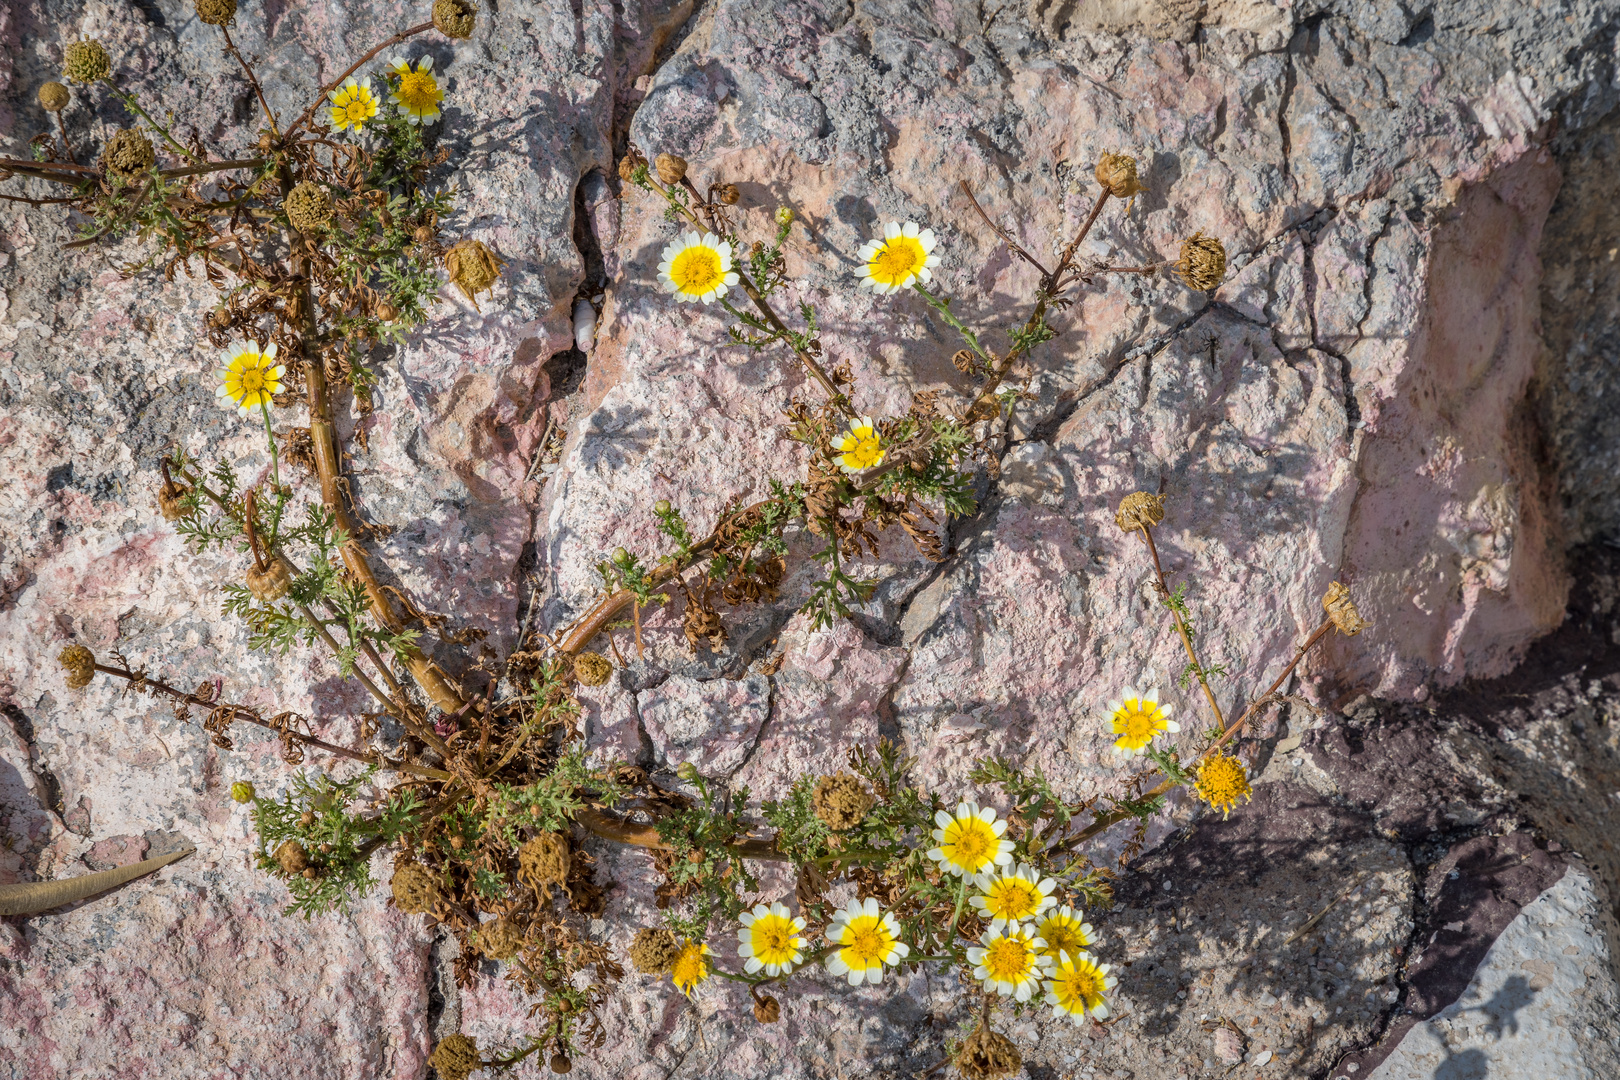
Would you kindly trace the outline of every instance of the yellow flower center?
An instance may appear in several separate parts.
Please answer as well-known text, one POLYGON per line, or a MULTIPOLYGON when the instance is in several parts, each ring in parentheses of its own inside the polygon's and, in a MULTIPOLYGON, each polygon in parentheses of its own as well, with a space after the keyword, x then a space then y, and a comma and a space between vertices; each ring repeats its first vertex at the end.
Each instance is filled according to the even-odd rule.
POLYGON ((1078 924, 1055 918, 1048 920, 1041 925, 1038 934, 1047 944, 1047 953, 1054 957, 1066 952, 1071 958, 1090 943, 1081 932, 1078 924))
POLYGON ((691 295, 701 296, 713 290, 723 281, 724 273, 719 252, 715 249, 701 244, 690 247, 676 255, 671 262, 669 272, 670 278, 681 292, 691 295))
POLYGON ((707 976, 707 968, 703 958, 702 945, 689 944, 682 951, 674 963, 672 970, 672 980, 676 986, 686 991, 707 976))
POLYGON ((999 938, 991 941, 986 948, 982 963, 992 980, 1000 982, 1018 982, 1030 973, 1034 953, 1022 938, 999 938))
POLYGON ((942 846, 945 855, 953 863, 971 872, 979 870, 990 861, 996 838, 991 828, 980 819, 975 817, 965 822, 956 818, 945 831, 942 846))
POLYGON ((1021 878, 1005 878, 994 883, 986 893, 986 909, 992 916, 1013 920, 1027 919, 1035 914, 1040 897, 1034 884, 1021 878))
POLYGON ((351 122, 367 119, 368 111, 367 102, 357 97, 349 101, 344 108, 346 118, 351 122))
POLYGON ((924 265, 927 255, 918 239, 904 236, 900 236, 886 241, 874 254, 868 265, 868 272, 873 279, 883 285, 894 285, 903 283, 924 265))
POLYGON ((1242 765, 1236 758, 1222 754, 1210 759, 1199 769, 1195 789, 1200 796, 1213 807, 1230 807, 1240 800, 1249 798, 1252 790, 1242 765))
POLYGON ((879 917, 866 916, 850 922, 843 936, 842 960, 852 968, 870 968, 881 964, 894 945, 894 938, 883 925, 879 917))
POLYGON ((1103 1002, 1103 982, 1096 970, 1082 963, 1072 967, 1060 969, 1053 978, 1052 986, 1059 999, 1059 1005, 1074 1013, 1083 1002, 1085 1008, 1094 1008, 1103 1002))
POLYGON ((245 369, 240 375, 239 384, 243 394, 256 393, 263 389, 265 385, 264 372, 262 368, 253 367, 245 369))
POLYGON ((401 74, 399 87, 397 92, 400 102, 413 112, 420 112, 431 110, 440 98, 435 78, 428 72, 411 71, 401 74))
POLYGON ((1161 723, 1157 718, 1158 706, 1153 702, 1142 699, 1128 699, 1122 703, 1121 708, 1115 712, 1113 720, 1113 731, 1123 737, 1120 741, 1132 749, 1137 749, 1147 745, 1162 728, 1161 723))
POLYGON ((862 469, 878 464, 882 456, 881 439, 873 428, 851 429, 848 436, 847 449, 843 451, 846 463, 853 468, 862 469))
POLYGON ((751 937, 755 958, 766 964, 783 964, 792 962, 795 951, 794 940, 796 931, 790 920, 774 915, 769 915, 756 919, 753 925, 751 937))

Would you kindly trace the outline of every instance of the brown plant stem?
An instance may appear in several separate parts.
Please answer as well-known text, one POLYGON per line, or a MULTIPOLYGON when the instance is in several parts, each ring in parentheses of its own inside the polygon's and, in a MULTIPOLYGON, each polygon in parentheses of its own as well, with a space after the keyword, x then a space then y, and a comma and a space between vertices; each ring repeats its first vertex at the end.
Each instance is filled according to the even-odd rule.
POLYGON ((270 126, 272 134, 279 138, 279 132, 275 116, 268 105, 259 82, 253 69, 242 56, 229 34, 227 26, 221 24, 220 29, 224 37, 226 51, 237 60, 254 91, 270 126))
POLYGON ((1291 660, 1267 690, 1250 704, 1205 753, 1202 759, 1217 751, 1233 738, 1254 713, 1265 703, 1272 698, 1306 655, 1333 627, 1332 619, 1325 619, 1297 649, 1291 660))
MULTIPOLYGON (((1171 614, 1195 674, 1218 724, 1224 728, 1226 721, 1204 674, 1204 669, 1198 657, 1189 631, 1179 611, 1171 607, 1171 614)), ((1168 588, 1158 553, 1149 526, 1143 524, 1139 530, 1145 540, 1151 555, 1159 594, 1162 600, 1168 599, 1171 594, 1168 588)))
POLYGON ((283 139, 283 143, 291 139, 313 116, 331 90, 335 89, 348 77, 386 48, 404 41, 414 35, 433 29, 433 23, 429 21, 400 32, 385 40, 363 55, 333 81, 321 87, 317 97, 289 128, 283 139))
POLYGON ((76 157, 70 143, 64 121, 60 109, 53 111, 64 149, 71 163, 77 165, 76 157))

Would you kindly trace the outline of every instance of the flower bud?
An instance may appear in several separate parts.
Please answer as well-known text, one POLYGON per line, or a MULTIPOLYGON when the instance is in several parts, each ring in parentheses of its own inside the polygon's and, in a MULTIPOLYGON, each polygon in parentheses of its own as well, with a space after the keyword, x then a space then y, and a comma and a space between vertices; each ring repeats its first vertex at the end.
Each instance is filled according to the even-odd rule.
POLYGON ((780 206, 775 213, 775 220, 779 226, 788 226, 792 224, 795 219, 795 214, 793 210, 786 206, 780 206))
POLYGON ((727 205, 736 205, 740 200, 740 192, 736 185, 729 183, 725 183, 718 186, 715 191, 715 198, 721 203, 727 205))
POLYGON ((1116 198, 1131 199, 1143 189, 1138 179, 1136 158, 1128 155, 1111 153, 1104 153, 1098 161, 1095 170, 1095 176, 1100 185, 1116 198))
POLYGON ((93 680, 95 673, 95 656, 89 649, 80 645, 72 645, 63 649, 58 656, 58 661, 67 672, 66 682, 70 689, 81 689, 86 686, 93 680))
POLYGON ((1127 532, 1134 532, 1141 528, 1155 526, 1162 522, 1164 515, 1163 505, 1166 497, 1142 492, 1132 492, 1121 501, 1116 514, 1116 523, 1121 530, 1127 532))
POLYGON ((44 110, 52 112, 58 112, 66 107, 70 101, 70 94, 67 87, 61 83, 53 81, 48 81, 40 86, 38 93, 38 103, 44 110))
POLYGON ((240 804, 245 804, 253 801, 256 796, 256 790, 252 782, 239 781, 232 784, 230 791, 231 799, 240 804))
POLYGON ((64 51, 64 77, 71 81, 81 83, 92 83, 109 77, 111 73, 110 59, 104 46, 94 39, 84 39, 67 45, 64 51))
POLYGON ((320 185, 312 181, 304 181, 294 186, 283 201, 283 207, 292 226, 301 233, 313 233, 330 221, 333 215, 333 205, 329 193, 320 185))
POLYGON ((504 262, 480 241, 469 239, 464 239, 452 247, 444 256, 444 264, 451 283, 456 285, 478 311, 477 294, 481 292, 492 291, 494 283, 498 280, 504 262))
POLYGON ((207 25, 225 26, 234 18, 237 10, 237 0, 195 0, 195 9, 198 19, 207 25))
POLYGON ((626 548, 621 546, 615 548, 611 556, 611 560, 616 566, 624 567, 630 565, 632 558, 626 548))
POLYGON ((1194 234, 1183 242, 1180 259, 1174 268, 1190 289, 1206 291, 1217 288, 1223 279, 1226 267, 1226 253, 1220 241, 1199 232, 1194 234))
POLYGON ((432 21, 435 27, 447 37, 454 39, 465 39, 471 36, 476 24, 477 7, 468 0, 435 0, 432 7, 432 21))
POLYGON ((655 166, 658 177, 665 185, 672 185, 680 183, 687 173, 688 163, 682 158, 671 154, 661 153, 655 158, 655 166))
POLYGON ((1347 587, 1338 582, 1332 582, 1328 587, 1322 601, 1323 608, 1339 632, 1347 636, 1355 636, 1372 624, 1361 617, 1347 587))
POLYGON ((670 513, 672 508, 671 503, 666 499, 661 499, 654 503, 655 514, 660 515, 666 515, 670 513))

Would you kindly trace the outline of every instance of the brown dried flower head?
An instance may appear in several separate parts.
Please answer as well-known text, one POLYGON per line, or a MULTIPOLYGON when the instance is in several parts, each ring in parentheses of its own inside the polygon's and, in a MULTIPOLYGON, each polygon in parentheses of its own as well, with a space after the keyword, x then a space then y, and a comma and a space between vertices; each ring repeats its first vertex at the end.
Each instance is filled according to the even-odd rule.
POLYGON ((58 656, 58 661, 67 672, 66 682, 70 689, 80 689, 86 686, 93 680, 95 673, 95 658, 90 649, 80 645, 72 645, 63 649, 58 656))
POLYGON ((955 1060, 956 1066, 968 1080, 990 1080, 1018 1072, 1022 1066, 1022 1058, 1015 1044, 1003 1034, 991 1030, 982 1023, 965 1041, 955 1060))
POLYGON ((1116 513, 1116 523, 1120 529, 1126 532, 1134 532, 1143 527, 1156 526, 1163 521, 1165 496, 1138 491, 1129 494, 1122 500, 1116 513))
POLYGON ((1143 190, 1138 178, 1136 158, 1124 154, 1104 153, 1095 165, 1095 176, 1100 185, 1116 198, 1130 199, 1143 190))
POLYGON ((471 36, 476 24, 477 7, 468 0, 435 0, 432 9, 432 21, 435 27, 446 36, 453 39, 465 39, 471 36))
POLYGON ((245 583, 250 593, 257 599, 263 602, 268 602, 279 599, 289 592, 293 577, 291 567, 283 560, 277 557, 261 569, 256 566, 248 568, 245 577, 245 583))
POLYGON ((721 203, 727 205, 736 205, 740 200, 740 191, 735 184, 725 183, 718 186, 715 190, 715 198, 721 203))
POLYGON ((525 938, 524 928, 514 919, 503 917, 480 926, 478 940, 480 950, 490 957, 497 960, 506 960, 516 954, 522 946, 525 938))
POLYGON ((333 215, 333 205, 329 193, 320 185, 312 181, 303 181, 293 187, 284 198, 283 207, 293 227, 303 233, 312 233, 330 221, 333 215))
POLYGON ((442 1080, 465 1080, 474 1071, 480 1068, 482 1063, 476 1040, 458 1032, 441 1040, 429 1057, 429 1063, 439 1074, 442 1080))
POLYGON ((276 850, 273 857, 284 873, 290 876, 302 873, 309 868, 308 852, 298 841, 289 839, 283 842, 276 850))
POLYGON ((123 129, 113 133, 102 150, 101 165, 108 172, 130 183, 155 165, 155 150, 150 140, 137 129, 123 129))
POLYGON ((1355 636, 1372 624, 1361 617, 1347 587, 1336 581, 1329 585, 1322 600, 1323 608, 1339 632, 1347 636, 1355 636))
POLYGON ((38 104, 47 111, 57 112, 65 108, 70 103, 70 92, 64 84, 53 81, 48 81, 40 86, 38 93, 38 104))
POLYGON ((1181 257, 1174 269, 1190 288, 1206 291, 1219 287, 1224 277, 1226 266, 1226 255, 1224 247, 1219 240, 1199 232, 1184 240, 1181 250, 1181 257))
POLYGON ((575 656, 573 664, 576 677, 581 684, 588 686, 597 686, 605 684, 612 675, 614 668, 612 662, 600 654, 592 652, 582 652, 575 656))
POLYGON ((756 1000, 753 1007, 753 1011, 757 1021, 762 1024, 769 1024, 777 1022, 780 1018, 780 1005, 777 999, 767 994, 756 1000))
POLYGON ((560 833, 544 832, 527 841, 519 851, 520 878, 536 890, 565 883, 570 867, 570 855, 567 837, 560 833))
POLYGON ((549 1063, 552 1072, 558 1074, 567 1074, 571 1072, 572 1066, 571 1059, 565 1054, 559 1051, 551 1056, 549 1063))
POLYGON ((681 946, 670 930, 660 927, 647 927, 639 930, 629 950, 629 957, 640 971, 650 974, 661 974, 669 972, 681 952, 681 946))
POLYGON ((662 152, 655 159, 655 166, 658 177, 666 186, 680 183, 687 173, 688 164, 684 158, 662 152))
POLYGON ((190 488, 174 481, 166 472, 158 492, 157 504, 161 516, 167 521, 177 521, 186 514, 185 498, 190 494, 190 488))
POLYGON ((833 831, 840 832, 853 828, 862 821, 875 802, 874 797, 856 776, 843 772, 820 778, 813 791, 812 802, 816 816, 833 831))
POLYGON ((209 25, 224 26, 233 19, 237 11, 237 0, 195 0, 195 11, 200 21, 209 25))
POLYGON ((444 264, 450 280, 479 311, 476 297, 478 293, 492 290, 494 284, 498 279, 504 262, 480 241, 465 239, 453 246, 444 256, 444 264))
POLYGON ((619 160, 618 171, 621 181, 628 183, 632 182, 633 176, 636 169, 647 164, 645 156, 632 145, 625 156, 619 160))
POLYGON ((110 56, 100 42, 93 39, 85 39, 68 44, 64 51, 64 77, 72 82, 91 83, 110 77, 111 72, 110 56))
POLYGON ((403 862, 396 867, 390 883, 395 906, 402 912, 409 914, 430 913, 437 903, 438 889, 432 875, 426 868, 415 862, 403 862))

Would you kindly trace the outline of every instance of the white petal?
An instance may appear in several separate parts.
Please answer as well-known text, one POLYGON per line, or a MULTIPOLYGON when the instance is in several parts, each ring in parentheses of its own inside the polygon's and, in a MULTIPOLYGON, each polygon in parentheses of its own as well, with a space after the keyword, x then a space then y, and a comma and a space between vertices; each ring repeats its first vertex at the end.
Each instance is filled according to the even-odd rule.
POLYGON ((1106 1019, 1109 1015, 1109 1009, 1106 1003, 1100 1003, 1090 1011, 1096 1019, 1106 1019))
POLYGON ((431 55, 425 55, 417 62, 417 68, 418 72, 429 71, 433 68, 434 59, 431 55))
POLYGON ((764 966, 757 958, 750 956, 746 961, 744 965, 746 972, 750 974, 756 973, 764 966))
POLYGON ((932 273, 925 265, 915 276, 924 283, 930 282, 932 278, 932 273))
POLYGON ((825 964, 826 970, 831 974, 836 975, 844 975, 850 971, 849 965, 842 960, 839 952, 835 952, 826 959, 825 964))
POLYGON ((885 240, 892 240, 902 235, 901 227, 899 223, 895 222, 888 222, 883 227, 883 236, 885 240))
POLYGON ((1170 733, 1178 733, 1182 730, 1178 722, 1172 721, 1166 721, 1166 731, 1170 733))
POLYGON ((869 263, 880 249, 879 243, 869 241, 858 250, 857 255, 860 261, 869 263))
POLYGON ((734 272, 724 274, 723 283, 727 288, 737 286, 740 281, 740 277, 738 273, 734 272))
POLYGON ((936 811, 935 820, 941 829, 950 826, 953 820, 952 817, 943 810, 936 811))
POLYGON ((917 238, 926 253, 931 252, 937 241, 936 234, 930 229, 923 229, 917 234, 917 238))
POLYGON ((917 223, 909 221, 902 226, 901 234, 908 238, 916 238, 920 231, 917 223))
MULTIPOLYGON (((1007 828, 1007 824, 1006 820, 995 820, 990 822, 991 829, 997 837, 1002 836, 1007 828)), ((1010 844, 1012 841, 1004 841, 1010 844)))
POLYGON ((880 965, 866 970, 867 982, 872 985, 879 985, 882 981, 882 967, 880 965))

